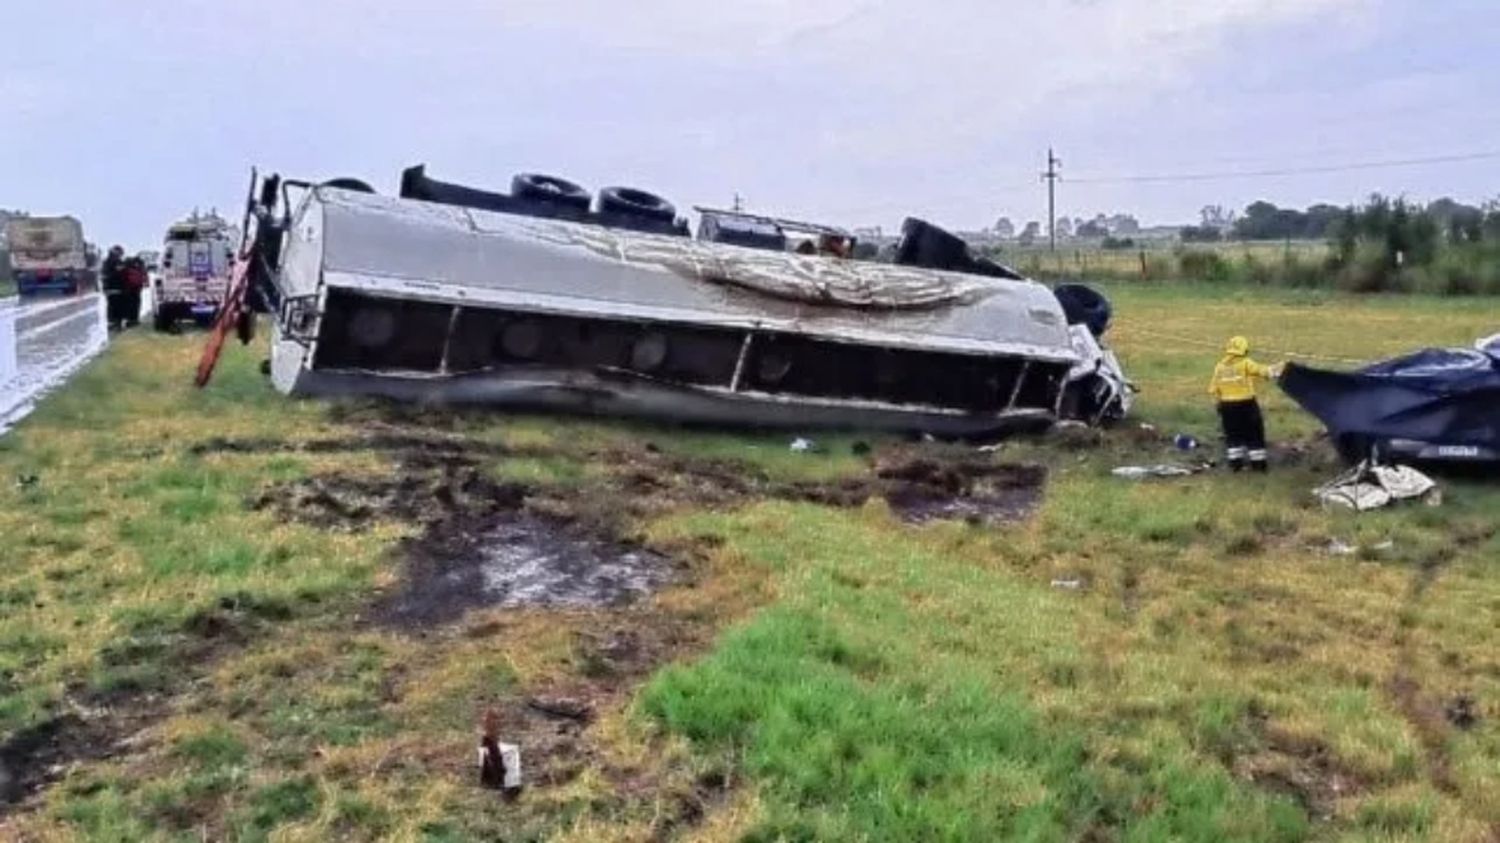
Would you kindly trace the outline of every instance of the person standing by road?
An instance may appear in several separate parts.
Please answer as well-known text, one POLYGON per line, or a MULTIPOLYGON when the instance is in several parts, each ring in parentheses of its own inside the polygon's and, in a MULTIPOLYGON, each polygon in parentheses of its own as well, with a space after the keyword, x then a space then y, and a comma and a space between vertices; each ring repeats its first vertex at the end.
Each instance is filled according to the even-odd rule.
POLYGON ((113 245, 101 266, 100 277, 101 285, 106 297, 106 315, 108 327, 113 330, 122 327, 123 299, 125 283, 124 250, 121 245, 113 245))
POLYGON ((136 327, 139 323, 142 299, 142 292, 149 281, 145 261, 140 256, 132 256, 124 261, 123 270, 123 287, 120 298, 121 304, 120 319, 124 328, 136 327))
POLYGON ((1245 337, 1236 336, 1227 341, 1223 358, 1216 365, 1208 392, 1215 399, 1226 445, 1226 457, 1231 470, 1238 472, 1248 463, 1252 470, 1263 473, 1269 470, 1264 420, 1258 400, 1257 384, 1280 377, 1282 367, 1279 363, 1268 367, 1249 358, 1250 345, 1245 337))

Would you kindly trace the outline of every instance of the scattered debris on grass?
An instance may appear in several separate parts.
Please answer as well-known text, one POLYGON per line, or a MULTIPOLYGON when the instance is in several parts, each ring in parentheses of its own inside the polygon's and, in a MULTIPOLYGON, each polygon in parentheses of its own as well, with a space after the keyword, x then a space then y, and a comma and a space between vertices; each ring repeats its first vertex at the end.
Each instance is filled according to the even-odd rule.
POLYGON ((1316 498, 1326 506, 1340 506, 1359 511, 1367 511, 1382 508, 1396 502, 1408 500, 1424 500, 1430 505, 1440 505, 1441 499, 1435 481, 1410 466, 1387 466, 1375 464, 1367 461, 1314 491, 1316 498))
MULTIPOLYGON (((613 784, 617 797, 624 800, 659 789, 658 771, 619 767, 600 747, 589 727, 605 712, 616 711, 628 702, 638 684, 663 664, 706 645, 718 621, 656 607, 634 606, 612 611, 574 612, 566 617, 572 627, 571 666, 564 672, 522 691, 498 691, 495 696, 475 701, 484 709, 494 711, 503 729, 503 739, 524 749, 527 788, 547 788, 567 784, 591 768, 613 784)), ((503 641, 513 633, 513 624, 526 622, 513 613, 492 611, 466 629, 466 637, 503 641)))
POLYGON ((492 709, 485 712, 479 751, 480 785, 487 788, 502 791, 510 798, 517 798, 523 786, 520 747, 515 744, 499 742, 499 714, 492 709))
POLYGON ((1178 433, 1173 438, 1174 447, 1181 451, 1189 451, 1196 450, 1201 446, 1199 441, 1194 435, 1183 433, 1178 433))
POLYGON ((1369 545, 1353 545, 1336 538, 1330 541, 1324 549, 1328 554, 1336 556, 1358 556, 1366 559, 1383 555, 1392 552, 1395 547, 1394 541, 1388 539, 1369 545))
POLYGON ((1156 479, 1165 479, 1185 477, 1206 471, 1214 467, 1210 462, 1193 465, 1161 464, 1142 466, 1122 466, 1114 468, 1110 473, 1115 477, 1131 480, 1156 479))

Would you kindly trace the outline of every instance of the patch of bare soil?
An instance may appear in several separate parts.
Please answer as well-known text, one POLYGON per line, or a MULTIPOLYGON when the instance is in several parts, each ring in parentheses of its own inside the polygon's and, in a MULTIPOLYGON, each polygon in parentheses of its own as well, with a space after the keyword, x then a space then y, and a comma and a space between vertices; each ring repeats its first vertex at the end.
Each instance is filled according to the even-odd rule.
POLYGON ((58 715, 12 734, 0 747, 0 815, 9 806, 19 806, 62 778, 79 765, 111 759, 133 751, 143 731, 166 715, 166 702, 159 695, 120 697, 112 705, 91 709, 83 708, 58 715))
POLYGON ((1342 763, 1325 743, 1315 739, 1293 735, 1274 728, 1266 728, 1261 735, 1263 746, 1259 751, 1238 756, 1232 761, 1232 769, 1237 775, 1271 791, 1291 796, 1313 819, 1325 821, 1333 817, 1338 800, 1359 794, 1368 787, 1368 783, 1342 763))
POLYGON ((610 455, 622 469, 618 474, 620 490, 632 496, 633 506, 647 511, 682 504, 699 506, 736 505, 755 499, 775 499, 814 503, 834 507, 858 507, 875 498, 884 499, 898 517, 917 524, 938 520, 962 520, 974 523, 998 523, 1023 519, 1032 513, 1042 500, 1047 474, 1041 465, 996 462, 987 454, 962 448, 931 448, 892 448, 873 458, 870 473, 827 481, 778 481, 749 466, 729 461, 693 460, 666 456, 648 448, 644 452, 610 455))
POLYGON ((430 527, 447 526, 456 519, 479 519, 518 508, 527 493, 522 486, 497 482, 472 463, 456 457, 427 468, 415 461, 405 461, 396 475, 375 477, 340 473, 321 475, 270 487, 248 502, 251 509, 274 512, 280 518, 332 530, 357 531, 367 529, 378 520, 407 522, 430 527))
MULTIPOLYGON (((532 488, 495 480, 486 468, 506 452, 489 443, 473 445, 458 437, 385 430, 377 437, 301 444, 300 449, 345 447, 360 443, 390 450, 396 469, 388 475, 325 474, 270 486, 248 501, 252 508, 327 529, 359 531, 381 520, 421 525, 423 532, 399 548, 407 569, 402 589, 377 601, 371 617, 388 624, 416 627, 451 621, 478 607, 596 608, 625 605, 675 580, 680 566, 667 555, 641 545, 629 532, 633 521, 685 506, 734 506, 758 499, 794 500, 851 508, 882 497, 903 520, 916 524, 942 519, 992 523, 1025 518, 1039 504, 1046 478, 1044 467, 998 463, 988 455, 964 449, 895 449, 874 459, 870 473, 827 482, 780 482, 740 462, 672 457, 653 447, 608 450, 581 456, 608 467, 599 478, 567 488, 532 488)), ((212 443, 212 450, 236 452, 263 447, 261 442, 212 443)))
POLYGON ((876 490, 903 519, 916 523, 958 518, 975 524, 1019 520, 1029 516, 1040 503, 1047 475, 1044 467, 1038 465, 997 463, 981 458, 939 460, 921 457, 908 457, 876 465, 876 478, 880 482, 876 490))
MULTIPOLYGON (((574 665, 536 686, 475 700, 476 713, 494 711, 502 740, 521 745, 528 787, 557 787, 592 769, 613 783, 620 805, 656 804, 657 831, 663 839, 701 820, 733 787, 726 774, 696 775, 650 763, 639 769, 618 767, 588 729, 594 720, 627 704, 635 688, 660 666, 707 646, 719 624, 736 611, 711 590, 692 589, 669 604, 645 603, 641 598, 670 584, 692 581, 711 548, 645 546, 631 531, 639 520, 684 507, 730 507, 768 498, 851 508, 882 497, 898 517, 916 524, 942 518, 994 523, 1026 517, 1040 501, 1046 478, 1044 467, 996 463, 992 455, 965 449, 905 447, 870 455, 870 470, 853 477, 824 482, 785 482, 739 461, 684 458, 651 446, 584 453, 557 451, 547 455, 588 461, 604 470, 566 487, 530 487, 496 481, 489 471, 507 454, 491 444, 470 450, 461 438, 444 433, 386 430, 380 442, 393 461, 393 471, 377 476, 332 473, 270 486, 247 503, 282 517, 337 530, 364 530, 377 521, 401 521, 422 528, 395 551, 404 564, 403 580, 369 607, 365 620, 439 642, 452 633, 502 642, 538 608, 558 610, 557 621, 574 631, 574 665)), ((447 744, 421 750, 427 762, 462 781, 478 775, 464 764, 473 752, 447 744)), ((299 448, 355 446, 356 438, 299 448)))
POLYGON ((496 443, 482 442, 462 437, 410 431, 374 425, 364 435, 320 438, 299 441, 265 437, 234 438, 230 437, 213 437, 190 445, 187 451, 196 456, 216 454, 249 455, 276 453, 296 453, 319 454, 361 452, 400 453, 409 459, 421 454, 438 460, 445 456, 497 456, 519 452, 496 443))
POLYGON ((143 688, 126 680, 106 690, 74 687, 54 716, 12 734, 0 747, 0 815, 7 806, 20 806, 80 765, 115 758, 139 748, 140 734, 169 714, 171 698, 231 649, 246 644, 269 623, 287 619, 290 608, 227 595, 216 603, 191 614, 179 629, 130 632, 102 653, 104 665, 136 665, 151 658, 141 653, 156 652, 155 658, 184 666, 166 673, 167 684, 143 688))
POLYGON ((104 758, 113 753, 113 741, 110 736, 97 734, 81 717, 70 714, 52 718, 15 733, 0 746, 0 805, 15 804, 61 776, 71 763, 104 758))

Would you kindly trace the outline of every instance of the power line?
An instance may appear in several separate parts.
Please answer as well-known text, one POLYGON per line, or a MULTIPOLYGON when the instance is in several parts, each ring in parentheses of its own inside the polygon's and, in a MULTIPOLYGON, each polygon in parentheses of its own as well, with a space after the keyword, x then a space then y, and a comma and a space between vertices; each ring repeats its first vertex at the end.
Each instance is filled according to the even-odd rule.
MULTIPOLYGON (((1278 168, 1132 175, 1105 175, 1089 177, 1068 177, 1068 183, 1089 185, 1194 182, 1261 178, 1393 168, 1431 164, 1456 163, 1500 159, 1500 151, 1483 151, 1468 153, 1378 160, 1345 164, 1314 165, 1278 168)), ((1034 181, 1029 185, 1021 183, 992 184, 961 191, 909 199, 897 199, 823 208, 819 213, 831 216, 865 215, 897 210, 911 212, 947 203, 992 199, 998 195, 1019 197, 1030 194, 1035 187, 1034 181)))
POLYGON ((1024 196, 1034 196, 1035 182, 987 186, 942 194, 936 194, 909 199, 897 199, 823 208, 820 214, 849 215, 894 211, 913 213, 938 205, 954 202, 967 202, 977 199, 989 199, 998 195, 1019 197, 1024 196))
POLYGON ((1382 169, 1445 163, 1456 163, 1500 158, 1500 151, 1482 152, 1338 164, 1237 171, 1086 177, 1071 178, 1069 183, 1104 184, 1168 182, 1194 182, 1248 178, 1259 178, 1382 169))

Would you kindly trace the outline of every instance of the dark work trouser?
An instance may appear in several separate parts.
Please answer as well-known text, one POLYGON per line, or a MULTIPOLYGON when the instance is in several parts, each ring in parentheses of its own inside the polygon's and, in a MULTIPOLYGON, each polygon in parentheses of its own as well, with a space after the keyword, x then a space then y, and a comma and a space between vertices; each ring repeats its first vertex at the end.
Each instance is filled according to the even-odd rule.
POLYGON ((1239 468, 1247 459, 1257 470, 1267 466, 1266 438, 1263 416, 1257 400, 1251 399, 1244 401, 1222 402, 1217 405, 1226 444, 1226 456, 1232 468, 1239 468))
POLYGON ((142 298, 142 292, 140 288, 127 287, 119 293, 120 311, 119 317, 126 326, 133 326, 139 323, 142 298))
POLYGON ((106 316, 107 324, 112 327, 119 325, 122 321, 124 289, 116 287, 105 287, 104 292, 106 299, 106 316))

